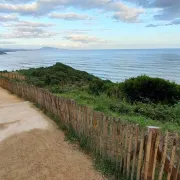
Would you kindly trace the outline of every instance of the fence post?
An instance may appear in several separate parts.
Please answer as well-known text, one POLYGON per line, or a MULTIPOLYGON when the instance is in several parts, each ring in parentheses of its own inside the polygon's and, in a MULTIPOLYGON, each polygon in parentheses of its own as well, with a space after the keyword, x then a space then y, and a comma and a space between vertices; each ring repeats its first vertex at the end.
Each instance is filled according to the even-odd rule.
POLYGON ((147 180, 152 180, 154 166, 156 166, 156 163, 153 163, 157 160, 155 160, 157 151, 156 150, 156 140, 159 134, 159 127, 149 126, 147 127, 148 129, 147 142, 145 152, 145 163, 144 174, 144 178, 142 179, 147 180))
POLYGON ((141 178, 141 170, 143 155, 142 156, 143 152, 144 140, 145 137, 144 136, 144 131, 141 132, 140 141, 139 152, 138 156, 138 160, 137 171, 136 180, 140 180, 141 178))

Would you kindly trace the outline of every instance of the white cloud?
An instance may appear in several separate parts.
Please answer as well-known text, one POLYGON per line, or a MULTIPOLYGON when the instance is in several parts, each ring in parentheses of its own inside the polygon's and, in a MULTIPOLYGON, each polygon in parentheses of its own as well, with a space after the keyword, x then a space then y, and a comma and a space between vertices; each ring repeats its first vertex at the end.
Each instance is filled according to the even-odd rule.
POLYGON ((118 21, 123 21, 131 23, 134 23, 139 22, 139 15, 140 15, 145 11, 142 9, 134 9, 136 8, 132 9, 132 11, 125 11, 127 10, 120 12, 116 12, 113 16, 114 19, 118 21))
POLYGON ((34 0, 1 0, 3 4, 4 3, 10 3, 14 4, 23 3, 32 2, 34 0))
POLYGON ((93 30, 91 29, 68 29, 64 31, 63 30, 63 34, 86 34, 91 31, 93 30))
POLYGON ((18 20, 18 16, 15 14, 5 15, 1 15, 0 13, 0 22, 4 22, 13 21, 17 21, 18 20))
POLYGON ((7 41, 0 41, 1 46, 2 45, 15 44, 17 44, 15 42, 7 41))
POLYGON ((12 4, 4 4, 0 3, 0 12, 5 13, 14 13, 25 14, 29 14, 34 15, 36 14, 36 10, 38 10, 37 4, 38 3, 34 2, 30 4, 20 4, 16 5, 12 4))
POLYGON ((9 39, 20 38, 24 39, 31 38, 48 38, 56 36, 58 33, 51 31, 51 29, 50 28, 54 25, 52 24, 48 24, 39 22, 27 21, 18 21, 14 23, 11 23, 3 25, 7 33, 4 33, 0 34, 0 38, 4 39, 8 38, 9 39))
POLYGON ((18 22, 6 24, 3 26, 8 27, 15 27, 13 26, 20 27, 50 27, 54 26, 54 24, 46 23, 31 21, 18 21, 18 22))
POLYGON ((85 15, 74 13, 64 13, 66 14, 58 13, 52 13, 48 16, 51 18, 54 18, 61 19, 69 21, 84 20, 92 20, 93 18, 91 16, 85 15))
POLYGON ((64 39, 69 40, 75 42, 86 43, 84 44, 91 43, 106 43, 106 41, 102 39, 95 37, 96 36, 83 35, 71 34, 73 35, 68 35, 64 37, 64 39))
POLYGON ((15 28, 12 32, 8 33, 7 33, 0 35, 0 38, 5 39, 23 39, 38 38, 48 38, 53 37, 57 35, 57 33, 53 33, 53 32, 46 31, 42 29, 32 28, 34 29, 17 28, 16 30, 15 28))
MULTIPOLYGON (((14 4, 0 3, 0 11, 6 13, 11 13, 13 12, 18 13, 22 15, 42 15, 47 14, 55 10, 59 10, 63 8, 67 8, 71 7, 86 10, 96 9, 97 10, 101 10, 105 12, 108 12, 121 13, 121 18, 119 19, 123 19, 125 22, 128 14, 131 14, 132 18, 133 16, 136 22, 137 20, 139 15, 143 12, 141 8, 136 8, 130 7, 124 4, 123 2, 111 0, 39 0, 30 3, 24 4, 24 0, 23 0, 21 4, 14 4)), ((117 14, 115 14, 116 18, 117 14)))

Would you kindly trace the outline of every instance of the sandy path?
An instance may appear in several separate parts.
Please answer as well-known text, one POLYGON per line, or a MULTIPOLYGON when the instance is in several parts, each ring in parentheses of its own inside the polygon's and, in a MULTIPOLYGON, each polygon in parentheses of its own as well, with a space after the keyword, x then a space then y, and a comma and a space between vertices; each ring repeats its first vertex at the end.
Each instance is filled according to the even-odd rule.
POLYGON ((104 179, 101 174, 93 169, 93 165, 91 159, 80 151, 76 146, 64 141, 64 135, 55 125, 51 120, 34 107, 29 102, 25 102, 15 96, 11 95, 6 91, 0 88, 0 179, 3 180, 74 180, 102 180, 104 179))

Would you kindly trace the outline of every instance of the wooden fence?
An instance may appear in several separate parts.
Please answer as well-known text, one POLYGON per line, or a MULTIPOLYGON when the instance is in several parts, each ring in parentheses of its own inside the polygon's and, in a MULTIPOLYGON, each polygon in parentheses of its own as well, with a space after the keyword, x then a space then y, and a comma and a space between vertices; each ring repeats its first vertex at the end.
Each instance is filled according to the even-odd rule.
POLYGON ((138 127, 138 125, 129 124, 125 123, 119 119, 107 116, 100 112, 94 111, 89 107, 78 105, 74 100, 66 99, 62 97, 57 97, 46 90, 29 85, 13 82, 7 79, 0 78, 0 86, 21 97, 30 101, 38 104, 43 108, 57 117, 61 122, 69 128, 71 127, 80 138, 87 138, 88 144, 92 151, 99 154, 103 158, 107 158, 116 164, 116 168, 129 179, 144 180, 160 180, 164 179, 171 180, 180 180, 180 140, 178 135, 169 133, 161 134, 159 128, 153 127, 149 127, 145 130, 138 127))
POLYGON ((14 79, 25 80, 25 76, 24 76, 20 74, 11 72, 12 73, 4 72, 0 72, 0 76, 3 77, 9 78, 10 79, 14 79))

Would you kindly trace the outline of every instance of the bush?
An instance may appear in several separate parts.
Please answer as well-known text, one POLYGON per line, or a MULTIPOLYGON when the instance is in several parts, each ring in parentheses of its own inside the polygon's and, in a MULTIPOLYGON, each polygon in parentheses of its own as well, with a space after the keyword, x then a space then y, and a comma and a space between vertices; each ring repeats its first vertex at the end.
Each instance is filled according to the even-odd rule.
POLYGON ((123 102, 114 103, 110 103, 109 105, 109 109, 114 112, 122 114, 126 114, 136 116, 142 116, 146 118, 151 118, 149 119, 157 120, 163 122, 173 122, 179 124, 180 124, 180 118, 179 120, 180 114, 180 104, 176 104, 172 106, 165 105, 161 104, 145 104, 140 102, 131 104, 127 103, 129 102, 121 101, 123 102))
POLYGON ((109 105, 109 109, 115 112, 122 114, 128 114, 133 115, 134 114, 133 110, 133 106, 125 102, 121 102, 117 104, 113 104, 115 103, 109 105))
POLYGON ((128 100, 132 102, 136 101, 145 102, 161 103, 168 104, 173 104, 177 103, 180 99, 180 86, 176 84, 173 82, 159 78, 154 78, 144 75, 133 78, 131 78, 122 83, 120 83, 119 89, 128 100))
POLYGON ((57 85, 53 86, 52 86, 49 88, 50 92, 57 94, 58 93, 63 93, 65 91, 61 86, 57 85))
POLYGON ((108 115, 128 116, 132 118, 137 120, 136 117, 140 118, 143 121, 135 121, 141 124, 146 124, 144 120, 147 119, 157 120, 163 122, 172 122, 173 127, 180 124, 180 103, 175 103, 176 102, 180 100, 180 89, 179 85, 170 82, 159 78, 153 78, 146 76, 140 76, 136 78, 132 78, 122 83, 114 83, 108 80, 102 80, 92 75, 85 72, 76 70, 68 66, 64 65, 60 63, 58 63, 50 67, 43 68, 32 68, 28 70, 23 70, 17 71, 26 76, 26 83, 35 85, 39 87, 48 89, 51 92, 63 96, 67 98, 75 99, 79 104, 81 104, 93 107, 94 110, 101 111, 108 115), (172 105, 174 103, 176 104, 172 105))
POLYGON ((104 84, 102 80, 100 80, 96 79, 92 81, 89 85, 89 92, 93 94, 97 95, 101 94, 104 90, 104 84))
POLYGON ((113 84, 112 82, 108 80, 94 79, 94 80, 90 82, 89 87, 89 93, 97 95, 103 94, 105 94, 103 93, 108 94, 110 90, 113 85, 113 84))
POLYGON ((61 63, 56 63, 56 64, 50 67, 31 68, 28 70, 19 70, 18 72, 26 76, 29 81, 32 84, 36 84, 36 81, 40 81, 43 82, 44 86, 48 86, 62 84, 72 85, 76 84, 77 85, 82 84, 87 85, 91 81, 94 79, 98 79, 98 78, 86 72, 77 70, 74 69, 69 66, 65 65, 61 63))

